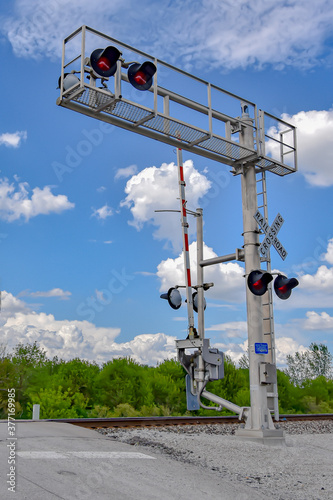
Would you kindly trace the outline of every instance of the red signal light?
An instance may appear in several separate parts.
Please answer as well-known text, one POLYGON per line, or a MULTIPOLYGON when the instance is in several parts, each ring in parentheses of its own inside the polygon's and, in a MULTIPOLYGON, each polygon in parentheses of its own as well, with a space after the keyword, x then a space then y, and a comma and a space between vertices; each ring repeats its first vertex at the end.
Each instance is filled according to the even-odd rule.
POLYGON ((156 67, 151 61, 147 61, 141 64, 135 63, 131 65, 128 69, 128 78, 130 83, 137 89, 142 91, 147 90, 152 86, 153 80, 153 76, 156 72, 156 67))
POLYGON ((267 272, 265 272, 261 270, 254 270, 249 274, 247 282, 248 282, 248 286, 251 292, 255 295, 260 296, 264 294, 267 291, 268 283, 272 281, 273 278, 271 274, 267 272))
POLYGON ((107 78, 114 75, 117 69, 117 62, 121 55, 120 51, 115 47, 109 46, 104 49, 97 49, 92 52, 90 58, 90 65, 96 74, 102 77, 107 78))
MULTIPOLYGON (((248 276, 247 283, 250 290, 254 295, 261 296, 266 292, 268 288, 268 284, 273 280, 273 276, 269 273, 261 270, 253 270, 248 276)), ((276 278, 274 282, 274 289, 276 293, 279 298, 285 300, 289 298, 291 294, 292 289, 299 285, 299 281, 295 278, 288 278, 280 273, 276 278)))
POLYGON ((108 59, 105 57, 100 57, 98 61, 97 62, 97 66, 103 71, 108 71, 110 69, 111 65, 109 59, 108 59))
POLYGON ((288 289, 287 285, 285 285, 283 286, 278 288, 279 292, 283 294, 285 294, 288 290, 288 289))
POLYGON ((279 298, 285 300, 289 298, 291 294, 293 288, 295 288, 299 283, 297 279, 296 278, 292 278, 288 279, 286 276, 282 275, 278 275, 274 283, 274 288, 276 293, 279 298))
POLYGON ((145 85, 147 83, 147 79, 145 74, 143 72, 139 71, 135 74, 134 78, 135 82, 139 85, 145 85))
POLYGON ((261 280, 256 281, 253 285, 252 285, 255 290, 259 290, 261 289, 263 285, 261 280))

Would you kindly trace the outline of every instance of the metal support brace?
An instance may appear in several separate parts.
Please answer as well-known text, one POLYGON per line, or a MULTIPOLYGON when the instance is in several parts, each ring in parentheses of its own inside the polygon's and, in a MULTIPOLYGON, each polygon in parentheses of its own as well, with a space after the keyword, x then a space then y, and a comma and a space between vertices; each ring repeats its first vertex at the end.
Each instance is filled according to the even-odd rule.
POLYGON ((213 258, 200 261, 200 266, 203 267, 207 266, 235 260, 239 261, 243 261, 244 259, 244 250, 242 249, 236 249, 236 251, 234 254, 230 254, 223 256, 213 258))

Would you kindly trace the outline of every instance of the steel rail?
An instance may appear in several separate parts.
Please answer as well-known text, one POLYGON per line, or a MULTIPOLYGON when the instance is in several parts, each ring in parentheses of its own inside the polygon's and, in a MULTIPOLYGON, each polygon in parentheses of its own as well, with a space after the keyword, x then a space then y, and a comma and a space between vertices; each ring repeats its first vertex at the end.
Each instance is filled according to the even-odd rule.
MULTIPOLYGON (((60 419, 47 419, 43 420, 62 423, 68 423, 79 426, 93 429, 102 428, 119 428, 142 427, 157 427, 181 425, 196 425, 219 424, 234 424, 239 423, 238 417, 233 415, 227 416, 178 416, 156 417, 127 417, 105 418, 82 418, 60 419)), ((279 422, 305 421, 322 420, 333 420, 333 414, 285 414, 280 416, 279 422)))

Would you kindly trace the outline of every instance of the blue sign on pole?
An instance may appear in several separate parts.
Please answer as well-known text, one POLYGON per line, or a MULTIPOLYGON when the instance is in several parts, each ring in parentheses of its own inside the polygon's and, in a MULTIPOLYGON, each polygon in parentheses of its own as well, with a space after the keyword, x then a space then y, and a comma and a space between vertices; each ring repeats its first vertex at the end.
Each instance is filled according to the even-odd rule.
POLYGON ((268 344, 266 343, 255 343, 255 353, 258 354, 268 354, 268 344))

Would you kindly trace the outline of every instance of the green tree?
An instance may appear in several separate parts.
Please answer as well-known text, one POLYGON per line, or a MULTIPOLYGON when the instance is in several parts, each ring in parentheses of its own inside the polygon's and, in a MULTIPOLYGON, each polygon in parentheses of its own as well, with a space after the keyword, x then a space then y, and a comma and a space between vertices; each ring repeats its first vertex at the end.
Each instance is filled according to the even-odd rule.
POLYGON ((27 408, 28 418, 31 418, 32 412, 33 404, 40 404, 40 418, 44 419, 47 418, 74 418, 87 417, 86 407, 87 405, 87 401, 81 393, 70 394, 71 390, 65 390, 60 386, 57 388, 50 388, 42 389, 38 392, 28 391, 31 400, 27 404, 27 408))
POLYGON ((294 385, 302 386, 305 381, 311 377, 310 367, 308 363, 308 356, 306 351, 304 352, 296 352, 294 356, 288 354, 286 358, 287 364, 287 368, 285 372, 290 379, 294 385))
POLYGON ((11 356, 13 363, 18 365, 32 367, 43 366, 47 363, 48 359, 46 355, 46 351, 38 345, 36 341, 32 344, 26 344, 20 343, 14 348, 11 356))
POLYGON ((277 380, 279 399, 279 410, 281 414, 286 413, 307 413, 307 407, 303 399, 304 391, 299 387, 293 383, 287 374, 283 371, 277 369, 277 380))
POLYGON ((239 367, 242 369, 249 369, 249 357, 248 353, 244 353, 240 359, 239 360, 239 367))
POLYGON ((309 380, 304 384, 304 388, 302 392, 303 401, 307 408, 307 411, 313 413, 331 413, 333 410, 333 401, 331 391, 333 386, 332 381, 323 376, 319 376, 313 380, 309 380))
POLYGON ((100 372, 99 366, 95 363, 91 363, 86 360, 82 360, 78 358, 75 358, 67 362, 63 361, 54 366, 52 376, 49 381, 48 385, 51 387, 58 387, 56 386, 68 387, 72 395, 73 394, 78 392, 84 395, 85 398, 89 398, 92 403, 96 396, 96 379, 100 372))
POLYGON ((324 344, 311 343, 308 350, 301 352, 296 352, 294 356, 290 355, 287 355, 287 363, 288 367, 285 371, 295 385, 303 386, 306 381, 321 376, 328 378, 332 376, 332 360, 333 358, 328 349, 324 344))
POLYGON ((329 351, 326 345, 321 343, 319 344, 311 343, 309 347, 309 352, 308 361, 312 375, 312 378, 323 376, 323 377, 330 378, 332 375, 332 364, 333 356, 329 351))
POLYGON ((187 410, 186 397, 186 389, 185 380, 186 372, 182 365, 177 360, 165 360, 165 361, 153 369, 154 376, 153 379, 153 384, 154 404, 158 403, 159 407, 162 408, 163 414, 182 414, 187 410), (159 384, 166 397, 164 400, 158 396, 158 388, 159 384), (158 377, 160 381, 157 383, 158 377))
POLYGON ((103 406, 107 406, 113 409, 120 404, 125 403, 132 405, 135 409, 139 409, 143 404, 152 404, 152 398, 151 387, 147 380, 147 376, 149 368, 140 365, 130 358, 121 358, 106 362, 96 379, 96 385, 98 392, 98 399, 97 403, 103 406))
POLYGON ((16 391, 16 386, 15 381, 17 377, 17 368, 12 362, 9 356, 5 356, 0 358, 0 419, 4 419, 7 418, 8 410, 8 389, 15 389, 15 417, 18 418, 22 415, 22 407, 21 403, 18 398, 18 394, 16 391))
POLYGON ((13 367, 12 374, 11 384, 15 389, 17 402, 20 404, 23 410, 22 417, 25 418, 25 414, 24 411, 29 398, 27 394, 27 390, 31 385, 31 379, 36 375, 36 371, 44 369, 51 363, 46 356, 46 351, 37 344, 36 340, 33 344, 25 343, 27 344, 20 343, 15 347, 9 357, 13 367))

